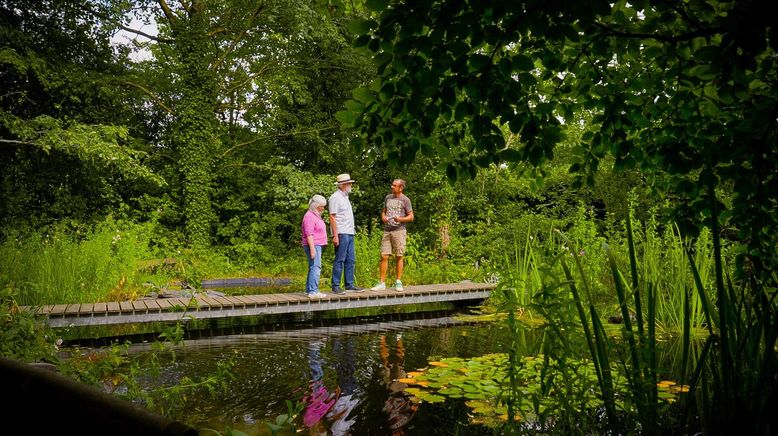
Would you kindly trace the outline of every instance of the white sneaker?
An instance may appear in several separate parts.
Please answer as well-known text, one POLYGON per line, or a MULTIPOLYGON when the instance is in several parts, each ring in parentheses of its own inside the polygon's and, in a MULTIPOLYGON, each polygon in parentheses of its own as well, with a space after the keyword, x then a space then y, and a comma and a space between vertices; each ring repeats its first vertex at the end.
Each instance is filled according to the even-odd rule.
POLYGON ((320 292, 315 292, 313 293, 307 293, 307 297, 310 299, 314 299, 321 298, 325 297, 326 295, 320 292))
POLYGON ((379 283, 371 288, 371 290, 375 291, 379 291, 387 289, 386 288, 385 282, 379 282, 379 283))
POLYGON ((401 292, 404 290, 402 282, 399 280, 398 279, 395 283, 395 290, 399 292, 401 292))

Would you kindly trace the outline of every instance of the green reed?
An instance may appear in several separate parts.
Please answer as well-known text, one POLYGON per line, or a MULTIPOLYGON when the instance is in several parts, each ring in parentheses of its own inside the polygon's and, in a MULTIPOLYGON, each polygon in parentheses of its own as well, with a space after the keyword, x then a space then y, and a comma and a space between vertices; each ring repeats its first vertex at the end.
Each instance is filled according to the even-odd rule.
MULTIPOLYGON (((709 333, 691 377, 691 391, 696 393, 699 399, 698 412, 701 416, 705 434, 736 434, 765 435, 774 433, 776 426, 775 410, 778 405, 778 357, 776 353, 776 337, 778 333, 778 304, 776 291, 757 279, 762 271, 744 271, 735 282, 727 272, 720 235, 718 203, 715 193, 715 181, 709 177, 707 183, 711 222, 715 285, 707 287, 691 249, 687 254, 709 333), (715 293, 715 305, 708 295, 715 293)), ((690 403, 686 415, 692 415, 690 403)))
POLYGON ((33 305, 100 301, 105 299, 108 294, 133 285, 137 285, 140 277, 137 265, 143 259, 151 257, 148 246, 148 230, 143 226, 123 226, 110 220, 97 226, 94 231, 84 234, 56 230, 52 234, 9 237, 0 245, 0 285, 12 289, 17 303, 21 305, 33 305))
POLYGON ((663 231, 659 231, 656 219, 652 216, 641 239, 640 259, 637 264, 646 281, 653 283, 656 287, 657 299, 656 315, 657 327, 666 333, 696 336, 702 333, 705 325, 705 316, 702 309, 702 302, 698 293, 693 292, 695 284, 686 251, 691 251, 699 272, 701 281, 707 286, 712 283, 713 259, 711 235, 709 229, 703 228, 693 242, 682 236, 677 226, 673 224, 665 227, 663 231))

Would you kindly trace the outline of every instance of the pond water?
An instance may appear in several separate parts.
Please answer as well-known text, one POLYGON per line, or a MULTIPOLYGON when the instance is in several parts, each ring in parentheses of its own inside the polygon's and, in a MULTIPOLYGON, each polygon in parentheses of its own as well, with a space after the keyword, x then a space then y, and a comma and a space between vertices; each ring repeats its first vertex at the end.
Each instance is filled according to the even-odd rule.
MULTIPOLYGON (((295 401, 304 397, 308 405, 298 425, 307 434, 360 435, 424 434, 429 435, 472 434, 492 434, 492 430, 469 422, 468 410, 463 401, 413 404, 396 379, 404 378, 406 373, 427 366, 429 361, 445 357, 472 357, 494 352, 504 352, 509 343, 507 328, 501 323, 467 323, 454 316, 454 311, 439 311, 431 314, 379 316, 335 325, 298 325, 280 330, 251 331, 186 340, 183 345, 174 347, 175 359, 162 356, 162 374, 145 382, 159 386, 176 384, 185 376, 194 378, 214 373, 219 362, 231 360, 235 363, 227 392, 217 398, 194 399, 186 410, 186 421, 201 429, 201 434, 213 434, 202 429, 213 429, 223 433, 228 428, 239 430, 251 435, 271 434, 264 423, 287 411, 285 400, 295 401)), ((541 331, 527 331, 523 339, 528 354, 537 354, 541 331)), ((134 344, 130 349, 134 357, 142 360, 150 351, 150 344, 134 344)))

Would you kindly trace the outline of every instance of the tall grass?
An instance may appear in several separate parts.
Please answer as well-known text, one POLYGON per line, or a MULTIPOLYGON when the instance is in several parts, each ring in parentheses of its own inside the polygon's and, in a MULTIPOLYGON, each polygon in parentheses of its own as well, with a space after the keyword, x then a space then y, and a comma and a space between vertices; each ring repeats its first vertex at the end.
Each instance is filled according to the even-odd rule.
POLYGON ((757 279, 763 271, 745 271, 744 277, 734 283, 726 270, 718 225, 719 216, 714 179, 707 178, 708 198, 711 215, 715 285, 713 289, 705 286, 693 253, 686 251, 694 276, 697 292, 700 296, 704 313, 709 322, 709 334, 691 380, 693 390, 699 386, 699 412, 702 417, 705 432, 709 434, 738 434, 761 435, 774 434, 778 425, 778 419, 775 412, 778 408, 778 356, 776 352, 776 337, 778 333, 778 294, 775 288, 769 288, 757 279), (708 294, 714 292, 716 296, 715 305, 711 303, 708 294))
MULTIPOLYGON (((464 264, 453 259, 439 259, 434 250, 425 247, 421 236, 413 233, 409 228, 404 259, 404 266, 403 283, 413 285, 458 282, 464 280, 478 280, 483 274, 476 265, 464 264)), ((371 228, 358 230, 355 239, 356 267, 356 280, 359 285, 366 286, 371 286, 379 280, 379 265, 381 257, 381 242, 383 231, 378 225, 371 228)), ((387 271, 387 285, 391 286, 396 276, 396 260, 395 256, 390 256, 387 271)), ((324 263, 331 262, 331 258, 326 258, 324 263)))
MULTIPOLYGON (((538 243, 528 237, 522 244, 517 243, 502 273, 502 280, 494 294, 502 303, 501 309, 507 313, 507 325, 517 335, 520 329, 517 313, 528 307, 547 319, 553 350, 543 349, 564 366, 570 349, 570 319, 566 304, 572 306, 596 372, 596 385, 601 397, 603 417, 610 433, 619 434, 634 428, 647 435, 700 430, 713 434, 741 431, 745 434, 769 434, 775 426, 774 410, 778 410, 778 376, 776 360, 776 293, 752 278, 733 283, 728 273, 732 266, 726 259, 717 228, 704 229, 695 240, 685 239, 675 225, 658 232, 655 222, 649 222, 644 232, 636 231, 628 213, 625 244, 604 245, 600 259, 585 258, 580 252, 593 253, 560 233, 561 240, 549 237, 538 243), (671 406, 660 398, 659 377, 669 372, 660 366, 658 330, 680 337, 674 346, 681 358, 675 361, 673 371, 680 383, 691 385, 690 393, 683 395, 681 405, 671 406), (598 260, 606 265, 609 275, 601 284, 610 289, 623 321, 620 337, 615 339, 606 333, 592 282, 603 277, 592 277, 592 268, 588 264, 598 260), (626 377, 626 387, 614 381, 626 377), (704 335, 708 338, 702 343, 694 337, 704 335)), ((509 409, 526 394, 518 377, 521 371, 521 356, 511 352, 509 362, 509 409)), ((565 391, 559 380, 548 380, 544 387, 554 386, 558 401, 576 409, 575 393, 565 391)), ((562 415, 552 417, 557 430, 565 431, 575 418, 563 407, 557 409, 562 415)), ((589 420, 588 425, 600 425, 589 420)))
POLYGON ((125 225, 108 219, 86 235, 75 234, 62 230, 55 231, 51 234, 7 238, 0 246, 0 286, 11 289, 19 305, 32 305, 103 301, 112 293, 120 293, 140 284, 141 275, 138 269, 139 261, 153 257, 149 246, 150 230, 147 225, 125 225))
MULTIPOLYGON (((630 413, 643 434, 657 434, 678 431, 697 431, 702 427, 707 434, 769 434, 774 431, 778 384, 778 366, 776 362, 776 308, 775 293, 764 289, 758 281, 746 279, 736 286, 730 279, 717 227, 714 205, 713 227, 710 233, 703 232, 695 245, 683 244, 676 230, 670 242, 671 250, 682 248, 686 258, 686 271, 670 269, 666 263, 664 269, 640 268, 631 223, 628 217, 627 228, 629 256, 626 268, 621 267, 619 257, 609 249, 607 255, 619 306, 624 321, 620 344, 613 342, 605 336, 597 309, 590 304, 587 311, 584 307, 586 299, 578 293, 576 282, 587 283, 578 258, 573 257, 579 273, 577 278, 567 266, 566 257, 562 261, 571 291, 574 295, 590 353, 597 369, 599 386, 612 432, 617 433, 622 422, 616 412, 617 401, 611 381, 610 361, 618 360, 628 380, 629 396, 635 412, 630 413), (690 394, 686 396, 685 414, 677 420, 659 419, 667 412, 658 400, 657 378, 661 370, 658 366, 656 329, 659 302, 664 305, 679 304, 673 311, 681 325, 682 383, 690 373, 690 394), (707 328, 708 336, 703 347, 695 347, 691 337, 690 321, 694 318, 699 328, 707 328), (700 272, 699 263, 706 269, 713 262, 715 299, 710 297, 711 287, 700 272), (690 286, 685 281, 690 275, 696 290, 693 301, 690 286), (668 283, 677 283, 676 288, 669 287, 662 293, 656 291, 668 283), (702 419, 698 421, 691 412, 695 407, 702 419), (681 277, 667 280, 668 274, 676 274, 681 277), (622 268, 630 271, 626 277, 622 273, 622 268)), ((644 251, 643 266, 656 260, 653 246, 644 251)), ((667 256, 680 269, 680 260, 675 252, 667 256)))
POLYGON ((377 282, 379 277, 379 263, 381 258, 380 249, 382 234, 382 230, 377 225, 369 229, 359 229, 355 237, 355 248, 356 264, 355 279, 357 284, 361 286, 371 286, 377 282))
POLYGON ((650 282, 656 287, 657 299, 656 315, 657 327, 666 333, 696 336, 702 334, 706 321, 699 293, 693 292, 695 284, 687 256, 687 252, 692 252, 702 283, 708 286, 713 283, 713 259, 711 235, 709 229, 703 228, 697 238, 693 242, 683 237, 677 226, 673 224, 665 227, 663 231, 659 230, 656 219, 653 215, 649 220, 644 233, 633 232, 633 236, 640 240, 640 259, 637 264, 645 282, 650 282))

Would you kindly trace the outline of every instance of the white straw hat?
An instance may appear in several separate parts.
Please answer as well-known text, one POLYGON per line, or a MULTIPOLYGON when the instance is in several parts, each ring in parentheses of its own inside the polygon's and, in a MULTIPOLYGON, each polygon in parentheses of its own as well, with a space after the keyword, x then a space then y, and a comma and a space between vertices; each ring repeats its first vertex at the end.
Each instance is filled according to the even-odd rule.
POLYGON ((335 184, 338 185, 349 183, 353 183, 356 181, 351 179, 350 175, 346 173, 337 176, 335 184))

